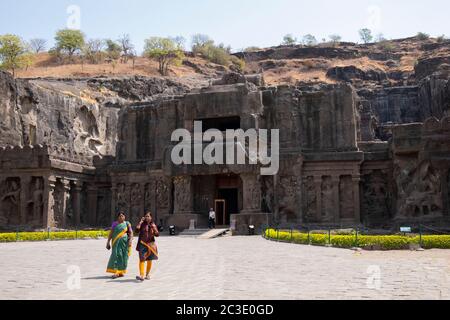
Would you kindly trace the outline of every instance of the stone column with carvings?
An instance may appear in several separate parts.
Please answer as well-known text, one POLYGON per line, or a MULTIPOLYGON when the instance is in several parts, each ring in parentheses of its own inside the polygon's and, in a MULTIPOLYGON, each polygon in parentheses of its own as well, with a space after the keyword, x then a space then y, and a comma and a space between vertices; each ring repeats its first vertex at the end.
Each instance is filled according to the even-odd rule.
POLYGON ((30 192, 29 192, 32 179, 30 176, 23 176, 19 179, 21 179, 21 183, 20 202, 20 224, 23 225, 27 224, 27 218, 28 204, 30 203, 31 199, 30 192))
POLYGON ((81 199, 82 196, 83 182, 78 180, 73 182, 73 195, 74 199, 73 200, 73 204, 74 222, 77 227, 79 227, 81 223, 81 199))
POLYGON ((44 216, 43 227, 45 228, 49 227, 51 228, 55 226, 54 215, 54 210, 55 200, 54 200, 56 189, 56 177, 52 176, 44 178, 44 216))
POLYGON ((355 223, 360 224, 361 222, 361 213, 360 194, 360 187, 361 177, 359 176, 354 176, 352 177, 353 185, 353 191, 354 209, 354 213, 355 223))
POLYGON ((339 189, 340 183, 340 176, 332 176, 333 191, 334 201, 334 206, 335 204, 334 211, 334 223, 336 223, 336 224, 340 222, 340 187, 339 189))
POLYGON ((316 221, 321 223, 322 219, 322 176, 315 176, 314 179, 315 186, 316 192, 316 197, 317 201, 316 206, 317 204, 316 215, 316 221))
POLYGON ((261 202, 261 186, 259 178, 257 175, 252 173, 253 174, 242 174, 241 176, 243 183, 243 209, 242 213, 262 213, 261 202))
POLYGON ((97 203, 98 191, 97 187, 93 184, 88 184, 87 189, 87 203, 88 217, 88 221, 91 226, 96 226, 97 222, 97 203))

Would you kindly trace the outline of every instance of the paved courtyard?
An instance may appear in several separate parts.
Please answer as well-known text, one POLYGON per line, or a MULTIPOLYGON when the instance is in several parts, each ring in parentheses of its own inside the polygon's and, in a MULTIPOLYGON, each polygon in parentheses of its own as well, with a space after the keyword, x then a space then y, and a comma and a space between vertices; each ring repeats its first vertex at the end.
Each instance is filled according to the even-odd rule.
POLYGON ((105 248, 106 240, 87 240, 52 242, 0 244, 0 299, 197 299, 201 300, 254 299, 450 299, 450 250, 433 250, 422 252, 401 251, 389 252, 358 252, 331 248, 304 246, 266 241, 260 237, 228 237, 210 240, 201 240, 193 238, 163 237, 159 239, 160 259, 154 267, 152 280, 140 284, 134 280, 138 269, 138 258, 135 251, 130 259, 129 273, 125 279, 111 280, 105 273, 109 253, 105 248), (82 281, 77 281, 78 270, 82 281))

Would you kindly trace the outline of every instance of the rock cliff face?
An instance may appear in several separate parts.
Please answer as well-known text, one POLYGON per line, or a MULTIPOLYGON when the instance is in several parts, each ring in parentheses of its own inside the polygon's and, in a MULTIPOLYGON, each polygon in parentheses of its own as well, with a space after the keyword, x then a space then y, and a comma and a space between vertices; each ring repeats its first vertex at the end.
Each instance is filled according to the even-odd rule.
POLYGON ((14 80, 6 73, 0 73, 0 146, 12 145, 18 146, 42 144, 55 145, 79 153, 90 155, 114 156, 116 152, 118 114, 121 108, 130 104, 143 101, 150 101, 161 95, 172 95, 184 93, 189 90, 188 86, 170 80, 139 77, 111 79, 98 78, 90 79, 52 79, 14 80))

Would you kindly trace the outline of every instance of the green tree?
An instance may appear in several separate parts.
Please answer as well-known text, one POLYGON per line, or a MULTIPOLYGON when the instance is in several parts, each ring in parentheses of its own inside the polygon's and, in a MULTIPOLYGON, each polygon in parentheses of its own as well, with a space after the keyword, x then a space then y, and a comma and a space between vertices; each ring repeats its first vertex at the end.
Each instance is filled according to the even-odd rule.
POLYGON ((340 42, 342 39, 343 38, 339 35, 337 34, 333 34, 329 36, 329 38, 331 41, 331 42, 335 44, 340 42))
POLYGON ((6 70, 10 70, 15 78, 16 70, 30 66, 32 62, 32 54, 29 52, 28 47, 22 39, 15 35, 8 34, 0 36, 0 68, 6 70))
POLYGON ((64 29, 60 30, 56 33, 55 39, 56 43, 56 49, 58 52, 67 54, 71 57, 78 51, 82 50, 85 44, 85 37, 83 33, 79 30, 64 29))
POLYGON ((318 44, 317 40, 314 35, 308 34, 303 37, 303 41, 302 41, 304 45, 309 46, 313 46, 318 44))
POLYGON ((192 36, 191 44, 192 52, 196 54, 200 52, 199 51, 207 45, 209 45, 214 42, 208 35, 202 34, 196 34, 192 36))
POLYGON ((295 38, 292 34, 288 34, 284 36, 283 39, 282 45, 295 45, 297 42, 297 38, 295 38))
POLYGON ((364 29, 359 30, 359 34, 362 41, 366 44, 370 43, 373 39, 372 31, 371 30, 367 28, 362 28, 364 29))
POLYGON ((168 70, 169 66, 174 64, 176 65, 181 63, 184 57, 184 53, 181 46, 174 41, 170 38, 152 37, 145 41, 144 56, 150 59, 154 59, 158 61, 159 65, 159 70, 160 74, 164 76, 168 75, 168 70))
POLYGON ((120 58, 122 49, 121 45, 114 41, 110 39, 107 39, 105 42, 106 49, 105 49, 108 59, 113 60, 117 60, 120 58))

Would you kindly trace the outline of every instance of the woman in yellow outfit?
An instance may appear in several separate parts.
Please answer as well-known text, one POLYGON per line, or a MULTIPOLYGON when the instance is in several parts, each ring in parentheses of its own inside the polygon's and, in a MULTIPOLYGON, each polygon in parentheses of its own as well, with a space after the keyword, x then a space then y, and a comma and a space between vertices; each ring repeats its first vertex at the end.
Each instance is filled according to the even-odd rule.
POLYGON ((139 265, 140 275, 135 278, 140 281, 150 280, 150 272, 152 267, 152 263, 154 260, 158 260, 158 250, 155 241, 155 237, 159 237, 159 232, 157 227, 153 220, 152 214, 149 211, 145 216, 140 222, 136 228, 139 235, 138 243, 136 249, 139 253, 140 262, 139 265), (147 263, 147 267, 145 269, 145 263, 147 263))

